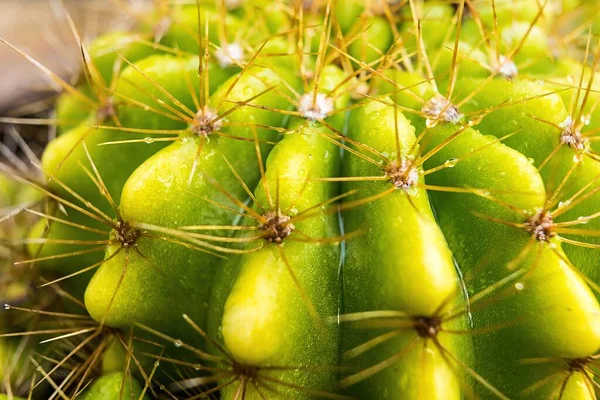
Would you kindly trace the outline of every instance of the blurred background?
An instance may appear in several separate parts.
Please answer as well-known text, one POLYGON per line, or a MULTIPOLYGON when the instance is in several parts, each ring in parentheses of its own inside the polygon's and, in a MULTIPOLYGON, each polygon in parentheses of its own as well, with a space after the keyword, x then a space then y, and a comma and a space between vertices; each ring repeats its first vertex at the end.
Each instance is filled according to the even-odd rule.
MULTIPOLYGON (((63 0, 63 2, 51 0, 0 0, 0 37, 29 54, 51 70, 67 80, 76 75, 79 70, 79 55, 77 43, 69 28, 66 18, 65 7, 70 13, 83 39, 90 38, 123 19, 118 17, 117 2, 106 0, 63 0)), ((49 81, 40 70, 14 52, 6 44, 0 44, 0 112, 4 113, 17 106, 23 104, 25 100, 38 98, 50 88, 49 81)))
MULTIPOLYGON (((69 26, 68 15, 70 15, 84 44, 103 31, 126 26, 131 22, 131 11, 149 2, 137 0, 0 0, 0 38, 23 51, 61 78, 69 82, 74 82, 80 74, 81 55, 77 41, 69 26)), ((0 42, 0 117, 4 118, 0 125, 0 156, 0 160, 8 149, 15 149, 13 136, 17 127, 6 123, 6 117, 31 117, 46 118, 51 116, 48 110, 59 87, 50 77, 20 55, 5 43, 0 42)), ((30 144, 37 153, 53 133, 52 127, 19 125, 17 130, 30 144)))

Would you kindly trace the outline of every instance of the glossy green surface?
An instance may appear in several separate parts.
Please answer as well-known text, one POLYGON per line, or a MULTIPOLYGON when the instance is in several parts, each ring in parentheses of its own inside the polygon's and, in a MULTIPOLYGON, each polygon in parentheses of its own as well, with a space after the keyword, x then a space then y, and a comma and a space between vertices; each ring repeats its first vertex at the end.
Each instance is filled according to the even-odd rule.
MULTIPOLYGON (((248 244, 249 249, 264 241, 260 250, 233 259, 221 267, 214 283, 208 333, 222 341, 234 359, 242 364, 263 367, 271 365, 297 365, 302 367, 287 371, 265 371, 265 375, 297 385, 299 390, 272 382, 277 388, 277 394, 269 397, 280 399, 306 399, 313 398, 307 390, 332 391, 338 373, 333 369, 317 372, 315 368, 337 366, 338 350, 338 336, 337 327, 328 322, 328 318, 337 314, 341 290, 338 272, 340 243, 327 243, 328 238, 335 238, 339 235, 337 215, 316 207, 338 194, 335 183, 311 180, 317 178, 337 176, 339 171, 339 153, 336 146, 323 137, 329 131, 315 123, 295 124, 297 130, 289 134, 273 149, 267 161, 265 178, 257 185, 255 193, 260 205, 256 210, 274 210, 269 200, 278 202, 281 213, 293 217, 313 208, 311 216, 294 223, 294 231, 279 245, 261 240, 248 244), (311 346, 303 346, 306 340, 311 346)), ((251 388, 247 391, 247 399, 261 399, 259 393, 251 388)), ((223 392, 224 399, 235 398, 235 386, 223 392)))
MULTIPOLYGON (((257 165, 254 137, 255 131, 259 142, 276 139, 276 132, 259 126, 280 125, 282 117, 274 112, 247 107, 236 109, 227 115, 227 124, 221 131, 228 136, 203 138, 186 135, 153 156, 135 171, 124 186, 120 207, 122 219, 131 224, 150 224, 166 228, 194 225, 231 225, 235 215, 218 205, 232 206, 231 200, 220 191, 224 190, 231 196, 243 199, 245 191, 225 161, 229 161, 247 185, 251 185, 259 179, 259 170, 247 167, 257 165), (189 176, 195 170, 192 181, 189 176)), ((109 326, 126 327, 136 321, 160 329, 183 340, 193 334, 183 327, 182 313, 186 313, 201 326, 204 325, 211 283, 221 258, 201 243, 198 251, 174 242, 142 236, 136 243, 136 252, 122 252, 104 263, 93 278, 86 292, 86 305, 91 315, 99 321, 109 311, 106 321, 109 326), (113 302, 111 300, 126 265, 127 270, 113 302), (167 268, 163 260, 166 256, 169 260, 167 268), (166 320, 169 328, 164 329, 166 320)), ((231 101, 246 101, 281 81, 270 71, 265 69, 244 74, 230 91, 231 81, 224 84, 211 99, 210 105, 222 113, 236 106, 220 100, 226 97, 231 101)), ((252 103, 277 108, 287 108, 287 99, 274 92, 268 92, 256 98, 252 103)), ((119 248, 114 246, 107 249, 107 258, 111 257, 119 248)), ((264 157, 270 146, 266 143, 259 143, 264 157)))
POLYGON ((89 388, 79 397, 84 400, 103 400, 114 399, 133 400, 140 399, 149 400, 149 396, 141 396, 144 389, 134 378, 124 376, 122 372, 115 372, 103 376, 93 382, 89 388))
MULTIPOLYGON (((459 283, 451 253, 434 219, 426 193, 423 189, 411 187, 406 190, 396 190, 390 181, 382 182, 357 181, 343 184, 344 191, 357 190, 354 200, 388 192, 387 196, 344 211, 345 231, 350 232, 361 229, 365 233, 348 241, 343 273, 344 281, 344 313, 391 310, 406 313, 405 319, 400 318, 397 334, 387 339, 384 343, 357 357, 346 361, 358 371, 384 363, 386 359, 395 361, 386 368, 379 368, 358 385, 349 388, 348 392, 361 398, 454 399, 461 399, 460 377, 447 362, 438 346, 462 359, 470 352, 468 339, 449 334, 441 333, 435 337, 436 343, 419 335, 411 325, 416 317, 437 317, 449 304, 461 303, 452 299, 459 294, 459 283)), ((391 160, 404 160, 410 162, 410 150, 415 142, 414 129, 402 114, 379 103, 368 103, 354 112, 350 122, 350 137, 382 154, 388 154, 391 160)), ((378 329, 364 330, 345 324, 343 332, 343 350, 348 351, 383 334, 385 330, 378 329)), ((343 164, 344 175, 354 177, 382 175, 381 168, 357 157, 347 157, 343 164)), ((459 319, 444 324, 457 330, 464 322, 459 319)))
MULTIPOLYGON (((428 168, 444 164, 450 156, 461 159, 454 167, 440 170, 426 177, 431 184, 456 188, 485 189, 480 195, 443 192, 432 192, 431 197, 438 221, 447 238, 466 280, 466 285, 473 300, 471 307, 474 329, 484 332, 474 336, 476 360, 475 370, 510 398, 519 398, 521 392, 548 375, 548 364, 523 363, 519 360, 546 357, 581 357, 595 352, 600 344, 600 319, 596 318, 599 308, 594 296, 585 283, 561 258, 564 254, 555 243, 549 245, 533 241, 524 229, 502 224, 496 221, 521 222, 528 216, 519 210, 533 212, 545 204, 544 186, 538 173, 525 157, 490 137, 469 128, 430 158, 428 168), (498 346, 498 343, 511 343, 511 346, 498 346)), ((431 146, 441 142, 457 130, 452 124, 433 128, 431 146)))

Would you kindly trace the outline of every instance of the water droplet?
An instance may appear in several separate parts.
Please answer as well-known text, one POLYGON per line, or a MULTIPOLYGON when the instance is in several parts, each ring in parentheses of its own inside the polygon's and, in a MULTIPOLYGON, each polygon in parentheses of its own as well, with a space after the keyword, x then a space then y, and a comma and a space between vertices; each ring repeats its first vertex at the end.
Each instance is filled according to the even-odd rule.
POLYGON ((144 142, 148 144, 154 143, 155 139, 155 138, 150 137, 146 137, 145 139, 144 137, 144 142))
POLYGON ((174 343, 175 347, 179 348, 180 347, 184 344, 183 343, 180 339, 176 339, 174 343))
POLYGON ((520 282, 518 282, 514 285, 516 290, 521 291, 524 289, 524 284, 520 282))
POLYGON ((435 119, 428 119, 430 118, 426 119, 426 127, 428 128, 432 128, 436 126, 437 124, 437 120, 435 119))
POLYGON ((573 161, 574 163, 578 163, 582 161, 583 159, 583 155, 582 153, 578 153, 573 156, 573 161))
POLYGON ((160 387, 159 387, 161 391, 165 391, 165 389, 166 389, 164 385, 160 385, 160 387))
POLYGON ((455 158, 453 158, 448 160, 443 165, 447 168, 452 168, 458 164, 459 160, 455 158))
POLYGON ((194 366, 194 370, 197 371, 199 371, 201 369, 201 365, 197 364, 194 366))
POLYGON ((155 367, 159 367, 160 363, 159 361, 156 361, 154 364, 155 367))
POLYGON ((8 304, 4 304, 4 309, 6 310, 8 310, 12 307, 8 304))

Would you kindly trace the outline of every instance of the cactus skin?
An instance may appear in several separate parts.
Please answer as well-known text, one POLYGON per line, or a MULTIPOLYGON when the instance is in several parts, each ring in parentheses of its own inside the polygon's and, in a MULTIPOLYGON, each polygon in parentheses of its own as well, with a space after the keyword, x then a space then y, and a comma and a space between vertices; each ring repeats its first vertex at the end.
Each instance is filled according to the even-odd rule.
MULTIPOLYGON (((120 396, 121 388, 121 384, 124 379, 123 373, 115 372, 103 376, 97 379, 85 393, 81 397, 82 399, 89 400, 96 400, 112 398, 117 398, 120 396)), ((139 399, 142 394, 143 387, 135 381, 126 381, 121 398, 129 400, 139 399)), ((148 400, 148 396, 143 396, 141 399, 148 400)))
MULTIPOLYGON (((77 83, 62 81, 10 43, 1 40, 64 89, 53 106, 57 136, 46 145, 38 163, 25 142, 1 147, 0 172, 0 300, 7 305, 0 312, 0 399, 191 399, 214 396, 232 400, 255 399, 597 399, 597 357, 600 350, 600 163, 598 69, 600 64, 599 17, 595 3, 583 0, 452 1, 204 0, 185 2, 155 1, 148 9, 132 12, 132 27, 103 34, 81 45, 83 71, 77 83)), ((0 122, 38 124, 41 120, 0 117, 0 122)))

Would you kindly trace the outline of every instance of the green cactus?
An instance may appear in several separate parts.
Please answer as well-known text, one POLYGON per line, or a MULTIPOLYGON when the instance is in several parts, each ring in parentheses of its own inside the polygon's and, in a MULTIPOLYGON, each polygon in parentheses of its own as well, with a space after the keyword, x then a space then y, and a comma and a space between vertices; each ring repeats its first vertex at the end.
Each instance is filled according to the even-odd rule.
POLYGON ((600 181, 598 68, 600 59, 600 15, 594 2, 582 0, 350 0, 202 0, 186 2, 159 0, 132 16, 131 29, 107 32, 87 43, 69 23, 81 52, 82 73, 75 84, 62 79, 13 44, 0 40, 62 89, 52 107, 54 118, 0 117, 17 128, 10 134, 17 147, 0 144, 0 298, 0 398, 15 399, 380 399, 597 399, 600 369, 600 181), (39 160, 18 131, 19 125, 54 126, 58 135, 47 143, 39 160))

